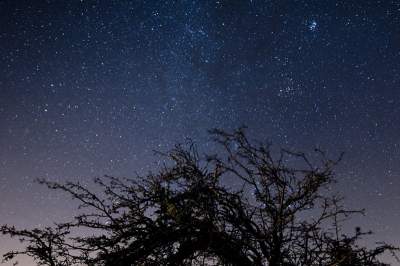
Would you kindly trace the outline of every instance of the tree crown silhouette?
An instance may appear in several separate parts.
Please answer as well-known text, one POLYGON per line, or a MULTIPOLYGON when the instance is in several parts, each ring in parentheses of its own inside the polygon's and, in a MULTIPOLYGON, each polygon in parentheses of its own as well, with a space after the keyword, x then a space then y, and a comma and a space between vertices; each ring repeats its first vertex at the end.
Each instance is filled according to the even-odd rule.
POLYGON ((25 243, 25 248, 19 251, 11 251, 3 255, 5 262, 13 259, 18 255, 23 254, 33 257, 38 265, 62 266, 85 265, 231 265, 307 266, 386 265, 378 261, 378 256, 387 251, 394 253, 398 248, 379 242, 375 248, 370 249, 358 245, 358 240, 371 232, 364 232, 357 227, 353 236, 342 233, 342 222, 357 213, 363 214, 363 210, 347 210, 342 203, 342 198, 332 191, 331 186, 335 181, 334 167, 341 159, 329 160, 323 151, 315 150, 318 160, 316 164, 306 154, 284 150, 274 153, 269 145, 250 141, 242 128, 232 132, 212 129, 211 134, 221 149, 219 154, 200 156, 194 143, 184 146, 178 145, 171 151, 161 154, 170 160, 159 172, 140 177, 125 179, 107 176, 95 179, 95 183, 101 188, 103 193, 95 193, 82 184, 73 182, 61 183, 38 180, 51 189, 66 192, 80 202, 81 213, 71 221, 43 229, 20 230, 8 225, 2 226, 0 230, 3 234, 18 238, 25 243), (74 233, 77 229, 86 231, 84 235, 74 233))

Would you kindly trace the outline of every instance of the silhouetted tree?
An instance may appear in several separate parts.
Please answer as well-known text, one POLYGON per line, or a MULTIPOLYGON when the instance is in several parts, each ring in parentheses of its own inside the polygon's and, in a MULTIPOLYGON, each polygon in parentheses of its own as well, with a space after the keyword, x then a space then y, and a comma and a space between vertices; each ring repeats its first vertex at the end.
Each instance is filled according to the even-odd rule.
POLYGON ((95 183, 102 188, 103 193, 95 193, 80 183, 57 183, 44 180, 38 181, 50 188, 66 192, 81 203, 79 207, 84 211, 70 222, 58 224, 53 228, 21 230, 5 225, 0 230, 4 234, 21 239, 27 246, 21 251, 11 251, 3 256, 6 261, 20 254, 26 254, 34 258, 39 265, 55 265, 60 266, 83 265, 228 265, 311 266, 384 265, 376 258, 385 251, 394 252, 397 248, 383 243, 372 249, 357 246, 357 242, 364 234, 358 227, 353 237, 341 233, 341 225, 344 219, 359 211, 346 210, 342 205, 342 199, 331 191, 331 185, 336 181, 333 169, 340 159, 328 160, 323 152, 315 150, 319 163, 315 164, 305 154, 282 150, 274 153, 269 145, 253 143, 247 138, 242 128, 231 133, 219 130, 210 131, 215 141, 222 148, 220 154, 201 157, 192 143, 187 146, 178 145, 164 156, 171 160, 158 173, 130 179, 108 177, 95 179, 95 183))

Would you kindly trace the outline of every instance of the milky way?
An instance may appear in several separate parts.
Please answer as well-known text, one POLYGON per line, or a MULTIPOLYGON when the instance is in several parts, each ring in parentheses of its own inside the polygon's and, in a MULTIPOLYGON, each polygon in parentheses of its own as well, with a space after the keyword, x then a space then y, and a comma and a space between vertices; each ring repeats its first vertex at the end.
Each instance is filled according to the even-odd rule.
MULTIPOLYGON (((207 129, 216 127, 230 129, 246 124, 252 137, 271 141, 275 145, 297 150, 311 151, 318 146, 333 156, 345 151, 344 159, 338 170, 338 188, 345 195, 347 205, 356 208, 366 207, 368 216, 354 219, 356 223, 376 232, 376 237, 367 241, 384 240, 400 245, 400 82, 400 5, 398 1, 347 0, 343 1, 279 1, 223 1, 0 1, 0 224, 8 223, 23 227, 42 226, 71 217, 72 203, 64 197, 45 189, 33 182, 38 176, 60 181, 73 179, 89 184, 92 177, 104 175, 133 176, 135 172, 144 173, 158 164, 152 150, 166 150, 189 136, 206 149, 208 143, 207 129)), ((13 242, 0 238, 0 246, 14 246, 13 242)))

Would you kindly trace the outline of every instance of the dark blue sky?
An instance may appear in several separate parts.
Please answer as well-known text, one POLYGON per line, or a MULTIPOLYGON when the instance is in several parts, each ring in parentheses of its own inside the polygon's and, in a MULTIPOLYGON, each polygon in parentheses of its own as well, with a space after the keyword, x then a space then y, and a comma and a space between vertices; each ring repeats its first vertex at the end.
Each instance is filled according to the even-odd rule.
MULTIPOLYGON (((207 129, 215 127, 230 129, 245 124, 254 138, 271 140, 275 145, 298 150, 310 151, 319 146, 334 156, 343 151, 347 154, 338 170, 339 180, 338 188, 346 195, 348 206, 367 208, 367 217, 356 219, 359 224, 376 231, 376 239, 400 244, 400 109, 400 2, 395 0, 297 1, 269 0, 169 1, 15 1, 0 1, 0 223, 11 223, 21 226, 36 226, 69 217, 72 208, 69 201, 32 183, 36 177, 46 177, 53 180, 77 179, 88 183, 92 177, 105 174, 133 176, 135 171, 144 172, 157 166, 152 150, 165 150, 189 136, 207 149, 207 129)), ((4 240, 0 239, 0 246, 12 245, 4 240)))

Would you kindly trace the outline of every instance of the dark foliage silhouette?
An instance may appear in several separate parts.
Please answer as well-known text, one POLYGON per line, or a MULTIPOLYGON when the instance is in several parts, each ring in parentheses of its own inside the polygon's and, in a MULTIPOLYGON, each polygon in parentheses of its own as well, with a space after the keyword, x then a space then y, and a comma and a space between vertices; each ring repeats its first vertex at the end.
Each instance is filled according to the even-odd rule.
POLYGON ((95 183, 102 188, 103 193, 95 193, 79 183, 57 183, 44 180, 38 181, 50 188, 67 193, 80 202, 81 213, 70 222, 56 224, 53 228, 22 230, 6 225, 0 228, 3 234, 21 239, 26 247, 20 251, 11 251, 3 256, 5 261, 13 260, 17 255, 25 254, 34 258, 38 265, 64 266, 85 265, 227 265, 311 266, 384 265, 377 259, 383 252, 396 252, 398 248, 379 242, 375 248, 369 249, 357 245, 359 238, 369 234, 356 227, 354 235, 345 235, 341 228, 342 222, 360 211, 348 210, 342 206, 342 199, 330 190, 335 180, 333 169, 339 160, 329 160, 322 151, 316 150, 312 160, 304 154, 283 150, 274 153, 269 145, 253 143, 247 138, 243 129, 232 132, 214 130, 210 132, 220 149, 220 154, 200 156, 193 144, 182 146, 178 145, 164 156, 170 160, 158 173, 130 179, 110 177, 95 179, 95 183))

